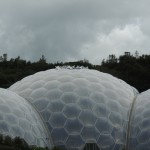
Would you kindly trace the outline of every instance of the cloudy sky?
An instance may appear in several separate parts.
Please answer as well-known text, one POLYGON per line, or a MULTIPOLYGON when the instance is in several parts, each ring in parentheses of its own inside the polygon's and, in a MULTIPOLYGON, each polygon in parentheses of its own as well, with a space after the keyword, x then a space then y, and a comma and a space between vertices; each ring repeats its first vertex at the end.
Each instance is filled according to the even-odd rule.
POLYGON ((37 61, 44 54, 48 62, 65 61, 74 61, 86 58, 92 63, 99 64, 103 58, 107 58, 109 54, 114 54, 118 56, 122 54, 126 51, 129 51, 134 54, 137 49, 140 54, 150 54, 150 1, 148 0, 0 0, 0 55, 7 53, 9 57, 14 57, 21 56, 21 58, 33 61, 37 61))

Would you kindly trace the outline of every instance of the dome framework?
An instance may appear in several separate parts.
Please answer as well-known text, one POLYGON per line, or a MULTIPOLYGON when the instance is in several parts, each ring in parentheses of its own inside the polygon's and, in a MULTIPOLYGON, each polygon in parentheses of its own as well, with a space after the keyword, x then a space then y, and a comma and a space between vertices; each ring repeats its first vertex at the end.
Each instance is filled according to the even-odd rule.
POLYGON ((54 145, 63 149, 85 149, 85 147, 89 145, 101 150, 109 149, 113 150, 118 149, 123 149, 126 144, 128 126, 130 110, 132 105, 133 100, 137 94, 136 90, 127 84, 123 81, 116 78, 108 74, 102 73, 94 70, 84 69, 61 69, 52 69, 47 71, 41 72, 35 74, 25 78, 19 82, 10 87, 9 89, 17 93, 21 96, 28 100, 36 109, 43 119, 48 129, 52 139, 54 145))

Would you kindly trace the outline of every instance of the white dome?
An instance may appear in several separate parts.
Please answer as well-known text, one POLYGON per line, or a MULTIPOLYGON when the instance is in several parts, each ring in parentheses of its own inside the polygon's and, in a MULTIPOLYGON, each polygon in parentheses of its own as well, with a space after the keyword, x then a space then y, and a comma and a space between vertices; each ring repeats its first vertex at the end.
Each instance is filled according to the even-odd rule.
POLYGON ((124 148, 126 141, 126 133, 128 124, 129 114, 132 102, 136 94, 136 90, 127 84, 123 81, 116 78, 108 74, 99 72, 94 70, 84 69, 54 69, 46 71, 40 72, 25 78, 19 82, 18 82, 9 88, 32 103, 36 108, 43 118, 45 123, 49 129, 54 145, 60 147, 65 147, 68 149, 83 149, 86 143, 96 143, 100 149, 111 149, 111 150, 124 148))
POLYGON ((13 92, 8 90, 2 89, 0 87, 0 133, 4 135, 8 135, 12 137, 13 138, 18 137, 18 136, 22 138, 30 145, 34 145, 42 147, 49 147, 48 136, 45 129, 37 113, 26 100, 19 96, 13 92))
POLYGON ((149 90, 140 94, 135 101, 135 103, 133 109, 131 122, 130 133, 129 145, 128 146, 130 150, 146 150, 150 149, 150 90, 149 90))

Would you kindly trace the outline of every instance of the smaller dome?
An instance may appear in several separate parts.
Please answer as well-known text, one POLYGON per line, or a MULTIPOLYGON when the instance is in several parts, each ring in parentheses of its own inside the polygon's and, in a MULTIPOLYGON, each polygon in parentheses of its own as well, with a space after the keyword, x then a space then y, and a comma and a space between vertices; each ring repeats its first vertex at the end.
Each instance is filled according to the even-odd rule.
POLYGON ((148 90, 140 94, 139 95, 135 101, 135 103, 133 109, 131 121, 130 132, 129 142, 128 147, 130 150, 146 150, 150 149, 150 90, 148 90))
POLYGON ((14 93, 8 90, 0 88, 0 133, 4 135, 8 135, 13 138, 18 137, 22 138, 30 145, 35 145, 41 147, 49 147, 49 140, 50 140, 39 116, 38 115, 38 114, 34 109, 25 99, 14 93))

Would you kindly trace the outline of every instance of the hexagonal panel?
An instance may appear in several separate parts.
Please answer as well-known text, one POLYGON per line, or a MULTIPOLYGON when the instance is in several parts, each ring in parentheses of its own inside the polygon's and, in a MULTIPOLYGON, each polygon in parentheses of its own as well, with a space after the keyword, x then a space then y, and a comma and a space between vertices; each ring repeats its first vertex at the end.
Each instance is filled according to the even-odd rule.
POLYGON ((145 119, 141 120, 141 123, 139 125, 140 129, 144 130, 142 129, 147 130, 149 130, 150 128, 150 117, 148 118, 143 118, 145 119))
POLYGON ((17 136, 22 137, 24 136, 24 132, 23 129, 19 128, 21 127, 16 126, 12 126, 10 130, 11 135, 13 135, 17 136))
POLYGON ((82 136, 86 143, 91 142, 96 142, 100 134, 98 130, 97 130, 95 126, 90 126, 92 127, 84 127, 81 133, 82 136))
POLYGON ((54 128, 51 134, 52 139, 54 143, 54 144, 58 145, 64 143, 66 140, 68 136, 67 132, 63 129, 65 128, 54 128))
POLYGON ((0 132, 3 133, 8 133, 9 132, 9 128, 7 123, 4 121, 0 121, 0 132))
POLYGON ((117 112, 122 112, 120 111, 121 105, 119 104, 120 103, 115 100, 111 100, 113 101, 108 101, 107 104, 108 108, 112 111, 117 112))
POLYGON ((89 88, 85 87, 78 87, 75 91, 78 95, 84 97, 88 97, 90 95, 91 91, 89 88))
POLYGON ((81 111, 77 105, 69 105, 65 106, 65 107, 63 111, 64 115, 68 118, 73 118, 71 119, 76 118, 79 116, 79 115, 81 111))
POLYGON ((60 98, 62 94, 62 91, 57 89, 53 89, 53 90, 48 91, 45 96, 51 101, 52 101, 56 100, 60 98))
POLYGON ((126 129, 122 128, 124 127, 118 128, 119 127, 114 127, 112 131, 111 135, 116 143, 119 144, 127 145, 126 144, 126 135, 127 137, 126 133, 126 129))
POLYGON ((50 119, 51 113, 48 109, 43 110, 45 111, 41 111, 41 114, 44 120, 44 121, 48 121, 50 119))
POLYGON ((104 103, 104 105, 107 101, 107 97, 102 93, 98 92, 93 92, 90 96, 90 98, 96 102, 97 103, 104 103))
POLYGON ((54 112, 61 112, 63 109, 64 105, 60 100, 58 101, 59 100, 51 102, 50 103, 48 107, 49 111, 54 112))
POLYGON ((5 117, 5 121, 9 123, 7 124, 17 125, 18 124, 18 120, 16 116, 12 114, 6 114, 5 117))
POLYGON ((79 134, 81 131, 83 127, 83 126, 79 120, 77 119, 68 119, 64 127, 68 132, 70 134, 79 134))
POLYGON ((92 110, 94 106, 93 102, 92 101, 92 100, 87 97, 88 98, 80 98, 80 101, 79 99, 78 105, 79 105, 81 109, 88 109, 92 110))
POLYGON ((61 98, 62 101, 67 104, 72 103, 76 103, 76 102, 78 99, 78 95, 72 92, 66 92, 68 93, 64 93, 61 98))
POLYGON ((110 116, 109 117, 110 120, 115 127, 118 126, 118 127, 122 126, 123 121, 122 116, 118 113, 120 112, 111 112, 110 116))
POLYGON ((84 142, 80 135, 70 135, 66 143, 68 149, 77 148, 79 148, 83 146, 84 144, 84 142))
POLYGON ((25 132, 25 139, 27 139, 27 142, 31 144, 32 145, 36 145, 36 139, 33 134, 29 132, 25 132))
POLYGON ((110 133, 111 133, 111 132, 113 128, 113 126, 110 121, 106 118, 98 118, 97 122, 96 120, 96 125, 95 125, 97 129, 98 129, 100 133, 106 133, 104 134, 110 133))
POLYGON ((36 99, 36 101, 34 103, 35 107, 40 111, 44 110, 47 106, 49 102, 46 98, 38 98, 40 99, 36 99))
POLYGON ((59 88, 64 92, 71 92, 75 90, 76 86, 74 84, 70 83, 64 83, 60 85, 59 88))
POLYGON ((100 136, 98 140, 98 144, 100 145, 100 148, 104 149, 102 148, 107 149, 105 148, 109 149, 112 149, 113 148, 115 144, 113 139, 111 135, 107 134, 104 134, 100 135, 100 136))
POLYGON ((93 110, 97 116, 98 117, 108 117, 109 112, 110 113, 106 105, 105 105, 101 103, 97 104, 96 104, 93 110))
POLYGON ((53 127, 63 127, 66 121, 66 117, 61 113, 55 113, 51 115, 49 122, 52 126, 53 127))
POLYGON ((97 118, 93 113, 92 111, 88 110, 83 110, 80 115, 79 118, 84 125, 85 126, 90 126, 94 125, 97 119, 97 118))
POLYGON ((146 130, 142 130, 141 133, 140 132, 137 138, 138 142, 141 143, 147 143, 150 139, 150 131, 146 130))

